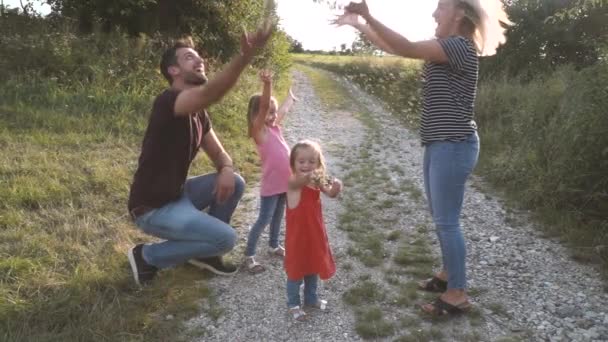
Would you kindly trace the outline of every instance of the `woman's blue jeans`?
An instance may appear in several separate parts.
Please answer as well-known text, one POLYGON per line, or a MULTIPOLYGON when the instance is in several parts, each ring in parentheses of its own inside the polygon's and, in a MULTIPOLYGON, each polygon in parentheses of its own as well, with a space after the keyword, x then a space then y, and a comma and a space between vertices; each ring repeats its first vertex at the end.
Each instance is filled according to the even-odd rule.
POLYGON ((251 256, 255 255, 256 246, 260 235, 265 227, 270 224, 269 241, 269 246, 272 248, 277 248, 279 244, 278 242, 281 225, 285 213, 286 195, 285 193, 268 196, 261 196, 261 203, 258 217, 255 223, 251 228, 248 237, 247 245, 245 253, 246 256, 251 256))
POLYGON ((193 258, 202 258, 223 255, 234 248, 237 238, 236 232, 229 224, 232 215, 244 191, 245 183, 242 177, 235 174, 235 191, 224 203, 220 204, 215 201, 214 190, 217 174, 213 173, 187 179, 181 198, 162 207, 148 212, 136 219, 135 223, 146 233, 167 240, 157 243, 143 245, 143 257, 146 262, 159 268, 167 268, 182 264, 193 258), (209 208, 208 213, 201 210, 209 208))
POLYGON ((460 224, 460 216, 464 199, 465 183, 477 163, 479 152, 479 139, 476 133, 469 136, 462 142, 441 141, 431 142, 425 146, 423 167, 425 190, 431 214, 435 224, 442 254, 443 269, 448 273, 448 289, 466 289, 466 247, 460 224))

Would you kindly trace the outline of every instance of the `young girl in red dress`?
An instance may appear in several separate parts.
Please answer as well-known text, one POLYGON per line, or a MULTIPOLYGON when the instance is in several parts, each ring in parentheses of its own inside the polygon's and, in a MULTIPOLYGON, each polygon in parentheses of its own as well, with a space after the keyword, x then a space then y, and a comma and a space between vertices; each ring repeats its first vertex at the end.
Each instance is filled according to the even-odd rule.
POLYGON ((328 240, 322 213, 320 194, 322 192, 332 198, 336 197, 342 189, 342 182, 336 178, 327 182, 324 159, 319 144, 312 141, 304 140, 296 144, 292 149, 290 155, 290 163, 292 174, 289 179, 287 194, 286 229, 286 253, 284 263, 287 275, 287 292, 289 312, 293 318, 300 321, 306 319, 306 313, 303 309, 314 308, 325 310, 326 301, 318 299, 317 288, 318 279, 326 280, 333 276, 336 269, 328 240), (301 306, 300 295, 300 286, 304 281, 304 307, 301 306))

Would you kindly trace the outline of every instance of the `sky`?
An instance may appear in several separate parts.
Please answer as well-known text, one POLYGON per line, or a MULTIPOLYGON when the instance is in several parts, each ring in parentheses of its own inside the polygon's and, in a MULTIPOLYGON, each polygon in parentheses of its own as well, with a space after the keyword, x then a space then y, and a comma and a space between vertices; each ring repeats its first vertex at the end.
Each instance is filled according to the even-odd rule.
MULTIPOLYGON (((289 35, 303 44, 303 48, 309 50, 327 50, 340 49, 340 45, 345 42, 349 48, 356 35, 355 30, 351 27, 344 27, 336 28, 328 22, 343 10, 332 10, 326 5, 318 4, 310 0, 277 0, 280 24, 289 35)), ((438 2, 431 0, 366 0, 372 15, 384 24, 411 40, 429 39, 433 37, 436 24, 431 16, 438 2)), ((346 0, 338 0, 338 5, 345 5, 350 2, 346 0)))
MULTIPOLYGON (((304 49, 313 50, 324 50, 329 51, 340 48, 340 44, 345 44, 349 47, 357 35, 352 27, 343 27, 337 28, 330 25, 329 21, 343 11, 339 10, 331 10, 327 5, 315 3, 311 0, 276 0, 278 5, 278 12, 280 19, 279 25, 293 38, 302 43, 304 49)), ((434 33, 435 25, 432 15, 436 5, 436 1, 430 0, 367 0, 371 14, 387 26, 400 33, 410 40, 419 40, 432 38, 434 33)), ((43 14, 49 13, 51 8, 47 5, 40 5, 40 1, 35 1, 36 10, 43 14)), ((12 8, 20 7, 20 0, 3 0, 5 5, 12 8)), ((349 0, 337 0, 338 5, 347 5, 349 0)))

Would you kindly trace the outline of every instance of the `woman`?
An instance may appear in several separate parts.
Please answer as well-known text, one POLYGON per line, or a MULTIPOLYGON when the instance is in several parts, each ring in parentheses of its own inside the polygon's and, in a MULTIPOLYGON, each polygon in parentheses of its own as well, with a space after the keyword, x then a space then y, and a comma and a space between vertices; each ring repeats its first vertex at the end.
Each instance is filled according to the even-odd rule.
POLYGON ((433 278, 420 283, 421 289, 443 293, 434 302, 422 306, 424 311, 438 315, 464 312, 471 307, 466 292, 465 244, 459 221, 464 195, 466 180, 476 165, 479 151, 479 142, 476 125, 473 119, 473 111, 478 79, 478 56, 493 55, 497 47, 505 41, 503 24, 511 24, 499 0, 445 0, 439 0, 433 16, 437 24, 435 39, 417 42, 412 42, 383 25, 371 15, 365 1, 358 3, 351 2, 345 9, 345 13, 334 21, 338 25, 351 25, 363 33, 371 42, 384 51, 404 57, 424 60, 423 108, 420 129, 420 136, 425 150, 423 167, 425 190, 441 247, 443 267, 433 278), (367 24, 361 23, 360 18, 366 19, 367 24))

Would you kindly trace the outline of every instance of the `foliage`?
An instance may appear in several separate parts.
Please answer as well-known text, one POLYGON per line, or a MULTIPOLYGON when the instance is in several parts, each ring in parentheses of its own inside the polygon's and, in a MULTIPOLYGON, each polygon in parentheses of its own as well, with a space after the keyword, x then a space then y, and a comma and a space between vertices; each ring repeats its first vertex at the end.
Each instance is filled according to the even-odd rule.
POLYGON ((267 1, 268 6, 264 7, 264 1, 241 0, 228 2, 216 0, 212 1, 189 0, 185 1, 121 0, 108 1, 102 0, 46 0, 52 7, 54 15, 64 18, 70 18, 76 22, 79 33, 89 34, 95 32, 109 33, 115 31, 124 32, 134 37, 142 35, 153 36, 159 32, 164 36, 172 37, 193 36, 199 43, 200 47, 206 57, 214 58, 225 61, 239 50, 239 39, 244 29, 251 30, 257 26, 264 17, 276 17, 276 8, 273 1, 267 1))
POLYGON ((477 102, 477 116, 486 153, 481 165, 487 175, 498 184, 509 182, 509 186, 518 189, 526 189, 521 198, 525 204, 534 207, 543 207, 580 214, 583 221, 606 220, 608 197, 608 122, 605 118, 605 110, 608 106, 608 63, 603 62, 577 72, 570 66, 563 66, 551 75, 536 77, 526 85, 519 80, 504 79, 484 82, 480 86, 479 98, 477 102))
POLYGON ((592 65, 606 57, 605 45, 608 41, 608 1, 602 0, 519 0, 508 2, 507 10, 510 18, 515 24, 507 32, 507 44, 500 48, 496 56, 486 59, 482 64, 482 76, 489 77, 506 72, 510 75, 521 74, 529 79, 540 72, 547 72, 553 70, 560 65, 571 64, 577 68, 581 68, 592 65))

